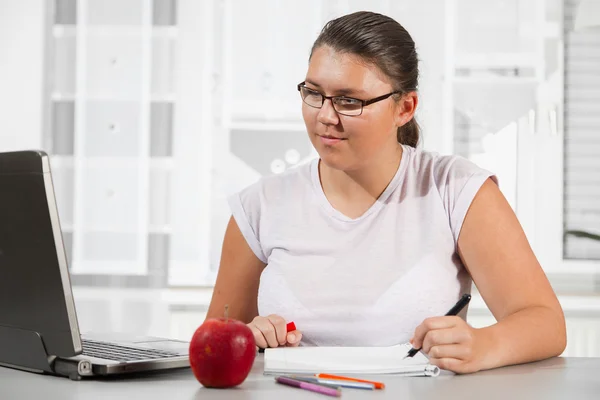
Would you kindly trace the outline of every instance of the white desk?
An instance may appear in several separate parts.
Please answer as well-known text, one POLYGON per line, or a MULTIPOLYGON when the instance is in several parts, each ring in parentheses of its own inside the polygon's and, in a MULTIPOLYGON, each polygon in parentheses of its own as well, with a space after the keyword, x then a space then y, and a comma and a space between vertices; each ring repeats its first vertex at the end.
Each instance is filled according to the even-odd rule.
MULTIPOLYGON (((554 358, 540 362, 508 367, 466 375, 455 375, 445 372, 437 378, 417 377, 372 376, 386 384, 386 389, 379 391, 368 391, 343 389, 342 399, 445 399, 463 400, 472 398, 481 399, 600 399, 600 358, 554 358)), ((263 357, 259 355, 250 376, 241 386, 231 389, 205 389, 197 382, 189 369, 144 376, 127 377, 123 379, 71 381, 65 378, 41 375, 0 367, 0 398, 8 400, 61 399, 93 400, 98 399, 151 399, 186 400, 228 399, 263 400, 326 399, 330 397, 274 383, 273 377, 263 375, 263 357)))

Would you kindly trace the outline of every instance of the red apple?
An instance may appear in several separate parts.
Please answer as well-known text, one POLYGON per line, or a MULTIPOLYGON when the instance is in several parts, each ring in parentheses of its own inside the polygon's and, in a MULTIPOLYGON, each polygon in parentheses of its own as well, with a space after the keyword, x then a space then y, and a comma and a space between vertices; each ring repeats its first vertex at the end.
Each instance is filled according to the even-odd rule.
POLYGON ((245 380, 251 370, 256 354, 256 346, 253 334, 249 327, 240 321, 228 318, 212 318, 205 321, 195 332, 190 343, 189 356, 191 368, 197 380, 205 387, 222 388, 237 386, 245 380))

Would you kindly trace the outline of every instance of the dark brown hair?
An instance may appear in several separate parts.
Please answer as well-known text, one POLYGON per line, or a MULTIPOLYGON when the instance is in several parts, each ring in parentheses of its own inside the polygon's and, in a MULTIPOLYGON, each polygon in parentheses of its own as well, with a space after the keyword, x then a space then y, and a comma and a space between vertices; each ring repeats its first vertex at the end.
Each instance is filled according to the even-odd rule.
MULTIPOLYGON (((394 91, 400 91, 405 93, 417 90, 418 82, 418 59, 414 42, 409 33, 395 20, 387 16, 371 12, 362 11, 346 15, 330 21, 325 25, 312 47, 310 57, 318 47, 327 46, 338 52, 356 55, 369 64, 375 65, 389 78, 392 83, 394 91)), ((406 124, 398 128, 397 135, 398 142, 414 147, 418 145, 420 129, 414 117, 406 124)))

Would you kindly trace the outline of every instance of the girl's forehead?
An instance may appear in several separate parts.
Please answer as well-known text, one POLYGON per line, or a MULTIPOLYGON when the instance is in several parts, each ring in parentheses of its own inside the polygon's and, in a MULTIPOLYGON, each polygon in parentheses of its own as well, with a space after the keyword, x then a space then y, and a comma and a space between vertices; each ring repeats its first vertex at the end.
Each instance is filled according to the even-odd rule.
POLYGON ((337 69, 342 69, 359 72, 365 72, 371 69, 372 67, 357 55, 349 53, 337 51, 327 46, 320 46, 313 53, 309 63, 309 69, 333 67, 337 69))
POLYGON ((349 88, 353 88, 357 91, 369 92, 374 89, 385 88, 390 88, 389 80, 377 66, 362 59, 357 55, 349 53, 339 52, 327 46, 322 46, 314 50, 309 65, 306 80, 314 83, 326 89, 335 89, 341 85, 344 89, 349 88))

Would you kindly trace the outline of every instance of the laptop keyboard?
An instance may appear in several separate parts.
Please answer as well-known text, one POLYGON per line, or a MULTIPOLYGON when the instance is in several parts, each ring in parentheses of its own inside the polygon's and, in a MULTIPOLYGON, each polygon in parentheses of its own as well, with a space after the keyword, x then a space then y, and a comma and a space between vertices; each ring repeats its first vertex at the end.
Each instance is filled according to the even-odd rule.
POLYGON ((112 343, 97 341, 86 339, 82 339, 83 350, 82 355, 92 357, 94 357, 122 362, 146 360, 151 360, 183 356, 181 354, 173 352, 153 349, 143 349, 125 346, 112 343))

